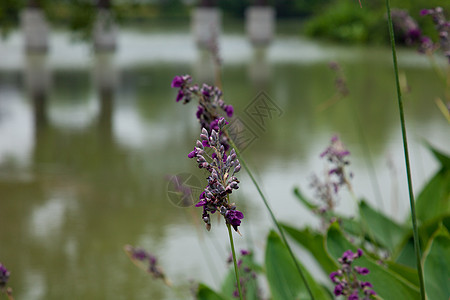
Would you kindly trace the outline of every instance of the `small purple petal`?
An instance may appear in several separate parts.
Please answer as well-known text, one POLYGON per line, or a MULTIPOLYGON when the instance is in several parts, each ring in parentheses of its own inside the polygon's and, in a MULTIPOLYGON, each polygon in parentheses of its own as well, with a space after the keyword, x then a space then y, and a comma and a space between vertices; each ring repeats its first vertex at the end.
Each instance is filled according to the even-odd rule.
POLYGON ((206 200, 202 200, 198 202, 195 206, 196 207, 200 207, 205 205, 206 203, 207 205, 207 201, 206 200))
POLYGON ((172 89, 173 88, 177 88, 181 87, 184 81, 182 77, 180 76, 175 76, 171 84, 172 89))
POLYGON ((183 99, 184 95, 184 93, 182 89, 180 89, 178 93, 176 98, 176 102, 178 102, 183 99))
POLYGON ((192 158, 191 159, 193 158, 197 155, 197 151, 195 149, 188 154, 188 158, 192 158))
POLYGON ((366 275, 370 273, 369 269, 363 267, 355 266, 354 268, 356 272, 360 274, 361 275, 366 275))

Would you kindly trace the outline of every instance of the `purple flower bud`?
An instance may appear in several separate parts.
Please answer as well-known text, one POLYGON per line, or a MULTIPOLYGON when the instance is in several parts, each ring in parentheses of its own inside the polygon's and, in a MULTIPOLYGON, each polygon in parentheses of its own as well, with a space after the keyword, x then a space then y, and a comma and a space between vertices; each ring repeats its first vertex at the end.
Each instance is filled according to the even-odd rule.
POLYGON ((336 277, 341 276, 341 272, 337 271, 333 272, 329 275, 329 276, 332 282, 335 283, 339 283, 339 281, 340 280, 336 279, 336 277))
POLYGON ((423 16, 430 14, 430 10, 428 9, 423 9, 420 11, 420 15, 423 16))
POLYGON ((234 172, 234 173, 238 173, 240 170, 241 169, 241 165, 239 164, 235 167, 234 172))
POLYGON ((373 285, 369 282, 361 282, 361 288, 365 288, 365 287, 369 288, 373 288, 373 285))
POLYGON ((224 109, 227 115, 227 116, 231 118, 233 116, 234 110, 233 106, 232 105, 228 105, 224 107, 226 108, 224 109))
POLYGON ((3 264, 0 263, 0 287, 2 287, 6 285, 9 279, 10 273, 3 264))
POLYGON ((363 254, 362 248, 361 250, 360 247, 357 251, 357 256, 358 258, 362 256, 363 254))
POLYGON ((339 284, 335 286, 334 292, 335 296, 339 296, 342 295, 343 289, 344 289, 342 285, 343 284, 339 284))
POLYGON ((245 256, 250 254, 250 251, 249 251, 242 249, 241 248, 241 252, 240 250, 242 256, 245 256))
POLYGON ((207 203, 207 201, 206 200, 202 200, 198 202, 195 206, 196 207, 201 207, 206 205, 207 203))
POLYGON ((188 154, 188 158, 192 158, 191 159, 193 158, 197 155, 197 151, 195 149, 188 154))
POLYGON ((172 89, 173 88, 177 88, 181 87, 184 82, 183 78, 180 76, 175 76, 171 84, 172 89))
POLYGON ((361 275, 365 275, 369 274, 370 271, 367 268, 356 266, 354 268, 357 273, 361 275))
POLYGON ((176 98, 176 102, 178 102, 183 99, 184 95, 184 93, 182 89, 180 89, 178 93, 176 98))
POLYGON ((356 291, 352 293, 348 298, 348 300, 359 300, 358 292, 356 291))
POLYGON ((203 107, 199 105, 196 113, 196 116, 199 120, 204 111, 204 108, 203 107))

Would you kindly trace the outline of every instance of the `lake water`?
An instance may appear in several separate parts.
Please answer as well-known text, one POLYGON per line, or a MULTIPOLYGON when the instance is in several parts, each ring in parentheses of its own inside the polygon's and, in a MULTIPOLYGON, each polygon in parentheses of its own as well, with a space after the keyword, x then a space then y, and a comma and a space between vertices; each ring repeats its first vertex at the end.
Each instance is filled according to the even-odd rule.
MULTIPOLYGON (((198 49, 183 28, 177 31, 127 29, 121 31, 118 51, 110 55, 96 55, 86 43, 72 41, 68 33, 56 32, 51 36, 49 55, 24 55, 21 34, 14 33, 0 43, 0 238, 0 260, 11 272, 10 282, 18 299, 187 299, 191 281, 203 281, 217 288, 225 271, 225 263, 229 250, 225 226, 220 222, 214 222, 212 232, 206 232, 200 219, 201 209, 178 206, 168 195, 168 178, 175 174, 193 174, 203 187, 206 175, 187 156, 199 134, 194 103, 185 106, 175 102, 176 91, 170 88, 171 79, 177 74, 192 74, 195 83, 211 82, 214 72, 209 54, 198 49), (170 290, 132 265, 122 249, 125 244, 139 245, 154 253, 172 281, 181 287, 175 291, 170 290)), ((402 145, 390 52, 388 48, 349 47, 317 42, 292 34, 279 35, 268 49, 254 49, 240 32, 223 35, 220 40, 224 100, 235 107, 235 115, 253 137, 242 153, 259 179, 278 219, 299 226, 318 226, 319 221, 295 199, 292 192, 294 186, 300 186, 306 195, 314 195, 308 186, 312 173, 323 174, 326 163, 318 157, 334 134, 338 134, 350 151, 354 190, 357 194, 400 222, 406 221, 409 209, 402 145), (347 78, 350 95, 323 109, 335 92, 334 73, 327 67, 330 61, 339 61, 347 78), (263 98, 278 110, 262 119, 248 112, 263 98), (374 174, 368 169, 368 156, 373 161, 374 174), (373 185, 375 172, 380 193, 373 185)), ((415 189, 419 190, 439 166, 424 145, 424 140, 447 152, 450 148, 450 128, 434 103, 435 97, 443 97, 443 87, 427 59, 410 50, 400 50, 398 55, 401 71, 411 90, 404 96, 415 189)), ((259 197, 245 172, 240 172, 241 188, 231 196, 245 215, 241 229, 243 236, 234 235, 238 248, 253 248, 258 259, 262 259, 266 236, 272 225, 259 197)), ((350 215, 354 211, 353 201, 345 192, 340 196, 339 211, 350 215)), ((293 248, 312 271, 317 269, 300 248, 293 248)), ((437 61, 443 68, 446 61, 440 57, 437 61)))

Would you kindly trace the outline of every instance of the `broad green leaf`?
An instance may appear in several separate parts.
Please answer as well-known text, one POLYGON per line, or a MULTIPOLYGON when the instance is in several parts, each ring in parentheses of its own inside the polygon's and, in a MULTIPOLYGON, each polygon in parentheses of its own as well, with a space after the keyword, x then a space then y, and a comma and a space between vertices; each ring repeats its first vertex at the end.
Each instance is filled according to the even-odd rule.
POLYGON ((417 271, 417 269, 403 265, 393 261, 387 261, 385 262, 390 270, 404 278, 417 287, 419 287, 419 281, 417 271))
POLYGON ((287 225, 283 224, 282 226, 285 231, 297 242, 309 251, 314 257, 318 263, 319 263, 326 273, 330 273, 338 268, 338 266, 334 260, 330 257, 325 249, 325 245, 324 236, 320 233, 312 231, 309 227, 302 230, 299 230, 287 225))
POLYGON ((429 144, 427 143, 428 148, 429 148, 435 157, 440 162, 442 166, 448 170, 450 169, 450 157, 446 154, 436 149, 429 144))
MULTIPOLYGON (((367 275, 362 277, 364 281, 368 281, 372 283, 375 291, 381 297, 385 299, 420 299, 420 294, 418 288, 397 274, 378 264, 366 255, 364 255, 355 261, 355 265, 368 268, 371 272, 367 275)), ((357 251, 357 248, 346 239, 340 229, 338 224, 334 223, 330 227, 327 234, 327 248, 330 255, 337 260, 347 250, 357 251)))
MULTIPOLYGON (((243 260, 239 268, 240 273, 241 289, 244 295, 244 299, 249 300, 257 300, 261 298, 258 293, 259 291, 257 278, 252 275, 260 271, 261 267, 256 264, 253 259, 253 255, 251 254, 242 257, 238 256, 238 260, 239 259, 243 260)), ((232 263, 230 269, 222 285, 221 291, 223 296, 227 299, 237 299, 233 297, 233 293, 236 289, 236 280, 234 268, 232 263)))
POLYGON ((389 218, 377 211, 370 207, 365 201, 361 201, 359 205, 359 209, 361 218, 361 222, 364 228, 365 232, 367 232, 369 239, 374 239, 379 244, 383 246, 387 249, 392 253, 404 238, 404 235, 408 233, 409 229, 403 227, 393 221, 389 218))
POLYGON ((312 210, 314 210, 318 208, 319 206, 314 204, 310 201, 303 195, 298 187, 295 187, 294 190, 294 194, 300 201, 302 203, 307 207, 312 210))
POLYGON ((416 211, 417 217, 420 221, 425 222, 432 219, 442 215, 449 214, 450 212, 450 169, 443 168, 436 173, 434 177, 430 180, 421 192, 417 198, 416 205, 416 211))
MULTIPOLYGON (((403 240, 400 246, 394 254, 393 256, 396 262, 416 269, 416 259, 415 254, 413 237, 412 230, 410 230, 403 240)), ((428 244, 431 237, 441 224, 450 231, 450 215, 444 215, 446 216, 441 216, 428 221, 420 226, 419 231, 420 245, 423 247, 428 244)))
POLYGON ((203 284, 199 284, 197 292, 197 299, 200 300, 225 300, 225 299, 207 286, 203 284))
MULTIPOLYGON (((278 235, 273 231, 271 231, 268 237, 265 256, 265 259, 267 278, 272 295, 272 300, 282 300, 311 299, 304 283, 296 268, 294 263, 286 247, 278 235)), ((309 273, 299 262, 300 267, 311 289, 315 299, 330 299, 329 295, 323 288, 323 287, 317 284, 309 273)))
POLYGON ((433 236, 424 254, 424 271, 425 287, 428 299, 429 300, 450 299, 450 236, 445 227, 441 226, 439 228, 433 236))
POLYGON ((339 220, 343 230, 347 233, 357 236, 361 236, 363 235, 363 231, 361 227, 360 221, 353 218, 350 218, 341 216, 337 216, 338 220, 339 220))

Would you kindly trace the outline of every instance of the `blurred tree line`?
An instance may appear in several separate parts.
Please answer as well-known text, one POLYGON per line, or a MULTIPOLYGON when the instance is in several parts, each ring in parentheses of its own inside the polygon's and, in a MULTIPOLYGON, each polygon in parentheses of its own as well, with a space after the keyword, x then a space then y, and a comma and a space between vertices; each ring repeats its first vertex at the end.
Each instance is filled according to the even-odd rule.
MULTIPOLYGON (((194 0, 0 0, 0 27, 3 35, 19 24, 20 11, 27 6, 43 8, 49 21, 58 26, 67 27, 73 31, 85 35, 89 33, 99 7, 109 8, 118 22, 129 23, 143 22, 158 18, 169 20, 182 19, 188 19, 191 8, 197 5, 210 6, 215 5, 221 8, 225 18, 244 19, 246 8, 252 5, 269 5, 275 7, 278 19, 295 19, 300 21, 305 25, 298 29, 311 36, 327 38, 343 42, 362 43, 384 43, 388 42, 385 18, 385 0, 361 0, 362 6, 361 9, 357 0, 194 0)), ((418 21, 421 28, 428 34, 433 36, 434 32, 430 18, 423 18, 419 16, 420 10, 438 6, 442 6, 448 13, 450 9, 450 1, 434 0, 391 0, 391 7, 405 9, 418 21)))

